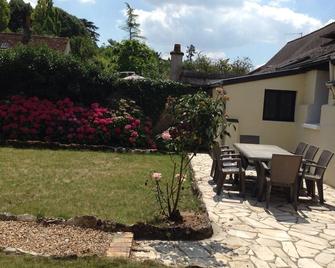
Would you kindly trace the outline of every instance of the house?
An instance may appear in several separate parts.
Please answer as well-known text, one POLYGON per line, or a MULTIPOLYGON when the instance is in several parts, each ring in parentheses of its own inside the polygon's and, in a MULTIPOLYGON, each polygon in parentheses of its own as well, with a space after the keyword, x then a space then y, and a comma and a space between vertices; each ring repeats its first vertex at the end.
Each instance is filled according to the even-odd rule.
MULTIPOLYGON (((335 71, 335 22, 307 35, 289 42, 263 66, 253 71, 247 75, 233 78, 223 79, 206 85, 211 88, 214 96, 217 88, 223 88, 227 93, 230 99, 227 103, 227 112, 236 128, 236 132, 232 127, 229 131, 232 137, 227 137, 226 142, 230 144, 237 142, 250 142, 266 144, 276 144, 292 152, 300 141, 319 146, 321 150, 326 149, 335 152, 335 104, 334 99, 335 71)), ((328 184, 335 186, 335 160, 333 159, 328 168, 325 179, 328 184)))
MULTIPOLYGON (((65 54, 69 54, 71 50, 70 46, 70 42, 69 38, 61 37, 42 36, 40 35, 32 35, 28 43, 30 45, 41 45, 43 44, 47 46, 52 49, 56 50, 65 54)), ((24 36, 24 34, 20 33, 0 33, 0 49, 5 49, 12 48, 20 44, 25 43, 23 42, 24 36)))

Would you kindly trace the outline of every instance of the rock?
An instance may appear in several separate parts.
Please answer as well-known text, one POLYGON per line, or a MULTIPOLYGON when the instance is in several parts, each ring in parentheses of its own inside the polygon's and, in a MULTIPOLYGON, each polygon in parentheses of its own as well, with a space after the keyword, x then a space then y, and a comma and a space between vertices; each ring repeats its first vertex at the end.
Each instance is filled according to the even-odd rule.
POLYGON ((17 218, 18 221, 31 222, 35 222, 37 219, 37 217, 29 214, 21 214, 23 215, 18 215, 17 218))
POLYGON ((98 220, 96 217, 92 216, 77 216, 75 217, 70 219, 64 224, 69 225, 76 226, 86 228, 96 228, 101 225, 101 220, 98 220))

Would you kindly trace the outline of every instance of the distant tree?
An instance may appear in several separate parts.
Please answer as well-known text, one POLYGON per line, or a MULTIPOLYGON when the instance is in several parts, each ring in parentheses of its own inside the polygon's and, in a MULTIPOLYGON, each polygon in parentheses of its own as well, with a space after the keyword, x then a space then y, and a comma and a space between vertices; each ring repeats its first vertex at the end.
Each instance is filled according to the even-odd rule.
POLYGON ((97 48, 95 44, 91 39, 90 37, 80 36, 76 36, 71 38, 70 43, 71 41, 71 53, 76 57, 82 60, 82 61, 86 61, 90 60, 95 56, 97 52, 97 48))
POLYGON ((53 6, 53 1, 51 0, 38 0, 37 4, 32 14, 33 24, 33 32, 38 34, 59 35, 59 34, 61 30, 61 23, 59 19, 59 10, 55 9, 53 6))
POLYGON ((9 4, 10 10, 10 20, 8 26, 9 29, 13 32, 18 32, 23 30, 26 26, 27 20, 31 15, 32 11, 32 6, 28 3, 26 3, 22 0, 10 0, 9 4))
POLYGON ((238 58, 231 62, 230 63, 230 59, 221 58, 214 60, 207 56, 200 53, 198 53, 196 59, 192 61, 188 60, 184 61, 184 68, 190 70, 207 73, 224 73, 224 74, 237 76, 246 74, 251 71, 253 66, 249 58, 245 57, 246 58, 238 58))
POLYGON ((104 67, 114 71, 120 72, 125 71, 133 71, 137 74, 149 78, 161 78, 160 69, 160 59, 156 52, 150 48, 145 44, 137 40, 124 40, 120 42, 117 42, 113 45, 99 50, 99 55, 97 58, 98 60, 104 67))
POLYGON ((108 39, 108 43, 111 47, 112 46, 118 42, 112 39, 108 39))
POLYGON ((6 0, 0 0, 0 32, 5 30, 7 28, 10 18, 10 10, 9 5, 6 0))
POLYGON ((99 28, 92 22, 85 19, 80 19, 80 20, 84 26, 86 30, 89 34, 91 38, 94 42, 98 42, 99 40, 100 34, 96 32, 99 28))
POLYGON ((238 58, 234 60, 231 64, 231 66, 232 72, 241 75, 246 74, 250 72, 252 70, 253 66, 252 62, 251 62, 250 58, 246 57, 242 58, 238 58))
POLYGON ((120 27, 120 28, 128 33, 128 38, 129 40, 138 39, 145 39, 145 37, 143 36, 141 36, 140 25, 141 24, 137 23, 137 19, 138 15, 134 13, 134 8, 132 8, 126 1, 127 13, 127 19, 124 25, 120 27))
POLYGON ((187 47, 186 53, 186 57, 188 61, 192 62, 193 58, 196 54, 196 50, 194 45, 192 43, 191 45, 187 47))
POLYGON ((89 34, 86 29, 81 20, 75 16, 72 15, 68 13, 62 9, 54 6, 54 11, 55 9, 58 14, 58 18, 60 22, 61 26, 59 34, 59 36, 65 37, 69 37, 70 38, 76 36, 88 36, 89 34))

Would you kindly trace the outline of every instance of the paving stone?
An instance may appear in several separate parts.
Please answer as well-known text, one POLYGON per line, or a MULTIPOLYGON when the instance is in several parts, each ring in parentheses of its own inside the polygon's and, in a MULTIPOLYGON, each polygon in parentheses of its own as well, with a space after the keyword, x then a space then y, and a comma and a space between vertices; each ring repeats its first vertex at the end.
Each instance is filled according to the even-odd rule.
POLYGON ((295 258, 299 258, 299 256, 293 243, 291 242, 282 242, 284 252, 285 252, 291 257, 295 258))
POLYGON ((298 260, 298 267, 301 268, 322 268, 321 266, 317 264, 314 260, 306 258, 303 258, 298 260))
POLYGON ((287 232, 281 230, 265 229, 256 229, 258 230, 260 234, 258 235, 262 238, 265 238, 280 241, 287 241, 291 240, 291 238, 287 233, 287 232))
POLYGON ((265 224, 265 225, 275 229, 283 230, 284 231, 288 231, 288 228, 275 220, 275 219, 268 218, 264 220, 261 222, 265 224))
POLYGON ((263 238, 259 238, 255 241, 258 243, 263 246, 279 247, 283 246, 280 244, 282 243, 276 242, 278 241, 263 238))
POLYGON ((288 267, 288 265, 279 257, 277 257, 275 261, 275 266, 279 268, 284 267, 288 267))
POLYGON ((294 244, 297 246, 295 247, 302 246, 310 248, 320 250, 322 250, 328 247, 325 245, 320 245, 308 242, 303 240, 300 240, 294 244))
POLYGON ((228 233, 229 234, 233 236, 239 237, 241 238, 254 239, 257 235, 256 233, 244 231, 237 230, 231 229, 233 230, 229 230, 228 233))
POLYGON ((296 268, 297 266, 289 257, 281 248, 271 247, 270 249, 278 256, 286 262, 289 266, 290 267, 296 268))
POLYGON ((253 263, 254 263, 257 268, 269 268, 269 264, 268 266, 267 262, 264 261, 257 258, 253 256, 250 257, 250 258, 253 263))
POLYGON ((246 246, 250 245, 250 242, 247 241, 241 238, 232 236, 228 236, 221 242, 229 246, 246 246))
POLYGON ((308 257, 306 258, 312 257, 312 258, 318 254, 319 252, 319 250, 308 247, 302 246, 297 245, 297 249, 298 253, 301 257, 308 257))
POLYGON ((292 236, 297 237, 308 242, 313 243, 320 245, 328 245, 328 241, 325 239, 313 236, 300 233, 299 232, 289 231, 288 234, 292 236))
POLYGON ((267 247, 266 246, 252 245, 251 248, 255 253, 258 258, 265 261, 271 261, 275 259, 275 256, 271 250, 267 247))
POLYGON ((230 267, 233 268, 253 268, 255 267, 251 261, 232 261, 234 262, 229 262, 230 267))
POLYGON ((327 265, 333 261, 334 261, 335 257, 335 255, 334 254, 320 253, 320 254, 316 256, 315 261, 321 265, 323 266, 327 265))

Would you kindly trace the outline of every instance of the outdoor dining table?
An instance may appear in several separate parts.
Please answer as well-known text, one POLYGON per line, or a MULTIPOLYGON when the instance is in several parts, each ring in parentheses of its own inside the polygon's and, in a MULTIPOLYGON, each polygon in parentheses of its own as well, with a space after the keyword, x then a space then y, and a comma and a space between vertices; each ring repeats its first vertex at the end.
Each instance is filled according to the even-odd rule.
POLYGON ((235 143, 234 146, 239 153, 240 153, 241 157, 246 159, 249 161, 253 161, 255 164, 257 174, 256 187, 255 192, 259 201, 261 201, 263 196, 263 191, 265 182, 260 173, 261 169, 261 162, 270 162, 273 154, 290 155, 293 154, 284 149, 280 147, 275 145, 253 144, 239 143, 235 143))

